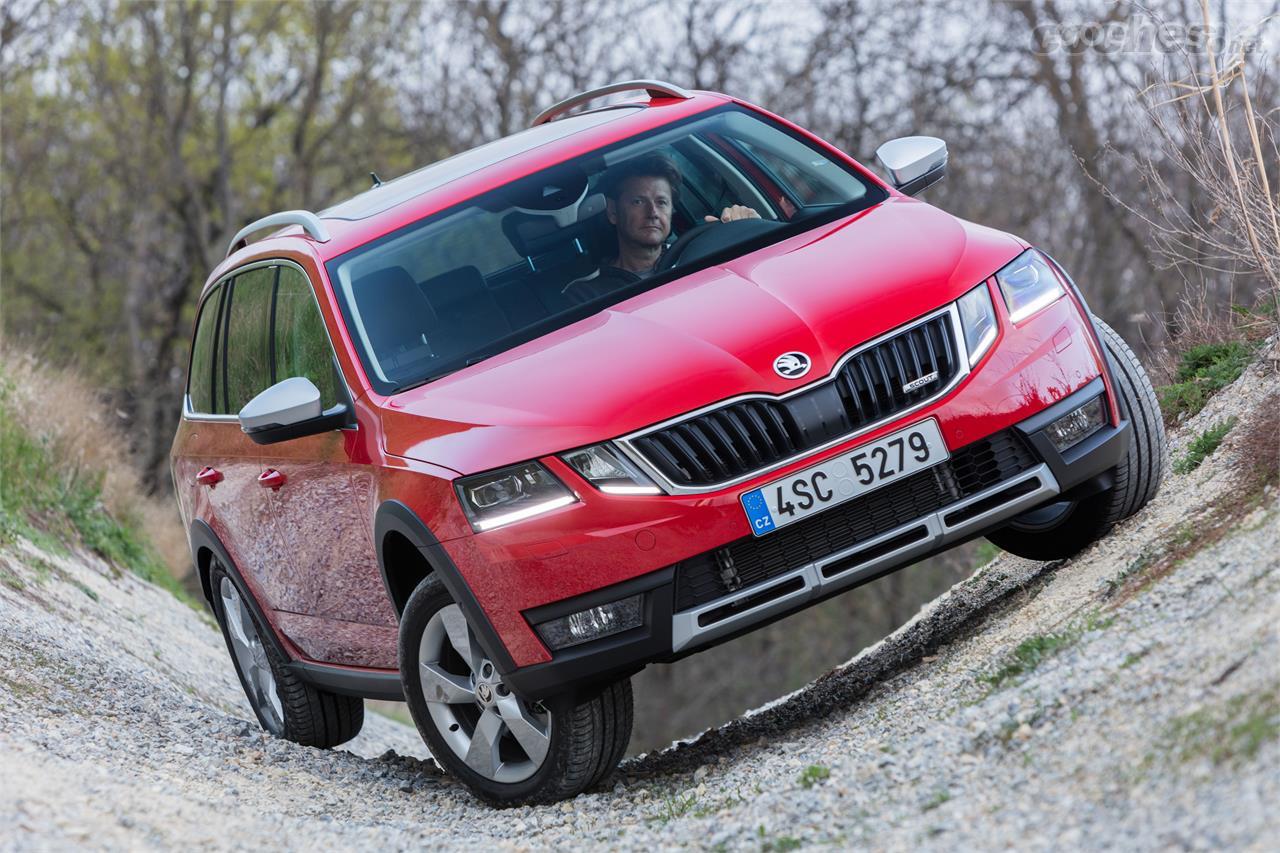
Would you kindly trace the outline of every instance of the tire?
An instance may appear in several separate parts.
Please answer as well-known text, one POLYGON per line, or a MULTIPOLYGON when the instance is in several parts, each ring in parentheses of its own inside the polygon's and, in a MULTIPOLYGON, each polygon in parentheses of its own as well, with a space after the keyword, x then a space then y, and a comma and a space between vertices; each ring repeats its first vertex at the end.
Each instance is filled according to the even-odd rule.
POLYGON ((1162 417, 1155 392, 1140 362, 1119 334, 1102 321, 1094 318, 1108 360, 1122 418, 1129 420, 1132 431, 1126 454, 1114 470, 1114 483, 1110 489, 1077 501, 1063 501, 1039 508, 1016 518, 1005 527, 987 536, 993 544, 1016 555, 1036 560, 1053 560, 1071 557, 1107 534, 1116 523, 1135 514, 1154 497, 1161 481, 1168 454, 1162 417))
POLYGON ((411 595, 402 614, 399 638, 400 665, 406 701, 419 732, 439 764, 483 801, 498 806, 548 803, 569 798, 605 780, 618 764, 629 742, 633 717, 632 691, 628 678, 613 682, 586 696, 566 696, 531 704, 508 690, 479 645, 462 613, 438 579, 428 576, 411 595))
POLYGON ((242 687, 262 727, 271 734, 301 745, 327 749, 349 741, 360 732, 364 721, 364 700, 319 690, 302 681, 290 669, 272 643, 264 641, 265 629, 246 602, 246 594, 216 559, 210 570, 210 588, 213 592, 213 608, 242 687))

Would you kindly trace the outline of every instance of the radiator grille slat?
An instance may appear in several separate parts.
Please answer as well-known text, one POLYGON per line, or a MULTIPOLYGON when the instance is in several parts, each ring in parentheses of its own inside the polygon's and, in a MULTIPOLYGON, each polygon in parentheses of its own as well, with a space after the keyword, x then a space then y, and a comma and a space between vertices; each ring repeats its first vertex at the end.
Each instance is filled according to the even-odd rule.
POLYGON ((851 356, 831 379, 783 399, 754 399, 735 402, 640 436, 632 441, 636 449, 674 485, 688 487, 706 487, 740 478, 884 420, 935 396, 955 378, 959 362, 949 312, 921 321, 851 356))

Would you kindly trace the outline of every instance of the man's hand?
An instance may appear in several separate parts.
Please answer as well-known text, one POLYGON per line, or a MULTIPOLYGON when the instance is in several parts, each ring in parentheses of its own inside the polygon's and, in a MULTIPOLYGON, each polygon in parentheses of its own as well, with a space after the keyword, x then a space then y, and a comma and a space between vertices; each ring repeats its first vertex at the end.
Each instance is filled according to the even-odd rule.
POLYGON ((736 204, 724 209, 719 217, 711 215, 705 216, 705 222, 727 222, 746 219, 757 218, 761 218, 757 211, 749 207, 740 204, 736 204))

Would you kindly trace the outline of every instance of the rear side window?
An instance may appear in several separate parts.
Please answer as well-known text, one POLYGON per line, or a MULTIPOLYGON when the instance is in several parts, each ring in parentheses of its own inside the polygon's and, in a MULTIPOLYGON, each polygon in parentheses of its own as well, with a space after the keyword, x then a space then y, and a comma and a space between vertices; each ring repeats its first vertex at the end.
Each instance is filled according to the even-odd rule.
POLYGON ((322 408, 329 409, 340 401, 334 356, 324 323, 309 282, 303 273, 290 267, 281 267, 276 295, 274 332, 275 381, 296 377, 304 377, 313 382, 320 391, 322 408))
POLYGON ((217 327, 223 290, 219 285, 211 292, 202 305, 193 342, 188 387, 188 393, 192 411, 198 413, 213 413, 215 409, 214 397, 217 383, 217 365, 215 358, 217 327))
POLYGON ((223 350, 225 375, 224 413, 235 414, 256 395, 271 385, 271 365, 269 343, 269 333, 274 280, 276 275, 276 267, 263 267, 241 274, 235 278, 231 288, 223 350))

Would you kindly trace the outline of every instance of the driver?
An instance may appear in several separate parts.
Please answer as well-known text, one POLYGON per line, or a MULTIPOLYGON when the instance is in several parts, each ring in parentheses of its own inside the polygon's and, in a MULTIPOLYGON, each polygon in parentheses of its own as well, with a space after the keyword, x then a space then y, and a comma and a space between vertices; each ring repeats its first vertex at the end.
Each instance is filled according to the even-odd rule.
MULTIPOLYGON (((654 274, 665 248, 671 229, 673 208, 681 185, 680 171, 674 161, 666 154, 652 153, 616 164, 605 173, 599 185, 606 198, 606 216, 615 229, 617 237, 617 253, 603 260, 600 267, 589 275, 571 282, 563 291, 573 303, 582 304, 654 274)), ((755 209, 737 204, 724 208, 719 217, 707 215, 706 222, 725 222, 760 217, 755 209)))

